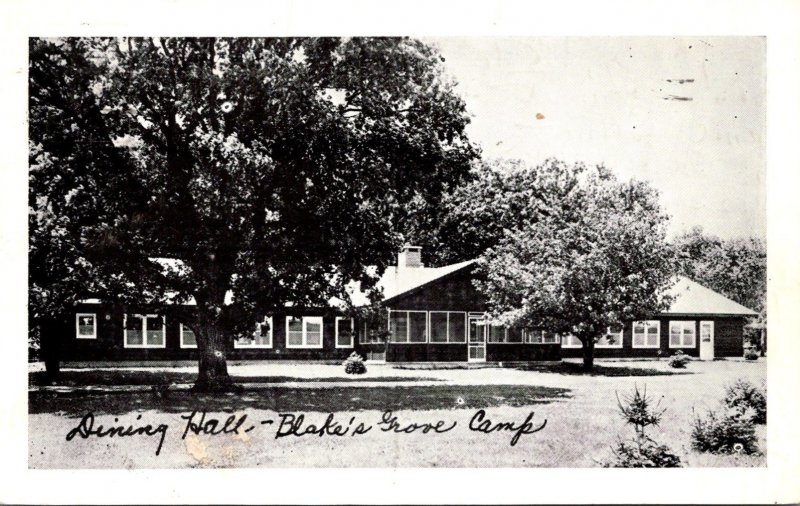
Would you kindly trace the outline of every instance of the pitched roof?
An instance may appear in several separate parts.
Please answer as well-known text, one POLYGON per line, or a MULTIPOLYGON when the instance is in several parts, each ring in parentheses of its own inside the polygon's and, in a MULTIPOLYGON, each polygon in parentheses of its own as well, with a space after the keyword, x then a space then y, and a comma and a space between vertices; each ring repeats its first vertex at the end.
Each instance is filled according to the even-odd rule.
POLYGON ((749 316, 757 316, 756 312, 730 299, 683 276, 678 276, 674 285, 667 293, 676 297, 666 314, 726 315, 749 316))
POLYGON ((384 290, 384 296, 386 300, 390 299, 436 280, 470 265, 474 264, 477 260, 469 260, 462 262, 440 267, 431 268, 421 267, 404 267, 390 266, 384 273, 381 279, 380 283, 384 290))
MULTIPOLYGON (((671 306, 664 314, 728 315, 745 316, 757 316, 756 312, 726 297, 683 276, 677 276, 675 283, 667 293, 676 297, 671 306)), ((384 272, 378 282, 378 287, 382 288, 385 300, 389 300, 435 281, 475 263, 476 259, 440 267, 409 267, 389 266, 384 272)), ((369 300, 358 283, 352 282, 347 288, 354 306, 363 306, 369 304, 369 300)), ((179 273, 186 267, 180 260, 156 258, 150 259, 161 265, 165 270, 179 273)), ((225 296, 225 305, 232 303, 232 293, 229 289, 225 296)), ((341 300, 331 299, 331 306, 341 306, 341 300)), ((183 304, 196 305, 193 297, 183 304)), ((81 302, 100 302, 95 299, 88 299, 81 302)), ((174 298, 175 294, 168 294, 168 299, 174 298)))
MULTIPOLYGON (((725 315, 746 316, 757 316, 756 312, 726 297, 683 276, 676 276, 674 285, 666 292, 676 298, 665 314, 725 315)), ((388 300, 418 288, 475 263, 476 259, 437 268, 417 267, 413 268, 390 266, 383 274, 378 284, 384 291, 384 300, 388 300)), ((366 296, 357 289, 350 293, 355 306, 364 305, 368 303, 366 296)))
MULTIPOLYGON (((475 263, 476 259, 440 267, 406 267, 390 266, 385 270, 377 283, 377 287, 383 290, 384 301, 391 299, 432 282, 475 263)), ((369 304, 369 300, 358 283, 351 283, 348 288, 349 295, 354 306, 363 306, 369 304)), ((338 305, 341 301, 334 299, 330 302, 338 305)))

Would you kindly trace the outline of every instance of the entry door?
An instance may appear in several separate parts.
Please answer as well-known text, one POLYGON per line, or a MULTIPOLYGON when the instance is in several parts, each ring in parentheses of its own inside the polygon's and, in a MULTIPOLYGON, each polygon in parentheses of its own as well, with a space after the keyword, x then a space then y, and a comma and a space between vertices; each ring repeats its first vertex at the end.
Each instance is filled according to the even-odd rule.
POLYGON ((487 326, 484 317, 469 316, 469 323, 468 362, 485 362, 486 358, 486 340, 487 326))
POLYGON ((714 321, 700 321, 700 360, 714 360, 714 321))

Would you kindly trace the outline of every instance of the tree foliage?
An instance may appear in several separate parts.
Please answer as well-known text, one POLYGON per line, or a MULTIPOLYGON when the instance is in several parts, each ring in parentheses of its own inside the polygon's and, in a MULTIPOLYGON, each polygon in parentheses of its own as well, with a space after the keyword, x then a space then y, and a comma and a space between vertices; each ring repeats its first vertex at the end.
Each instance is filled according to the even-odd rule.
POLYGON ((626 321, 641 319, 667 308, 669 301, 665 294, 674 273, 671 251, 665 239, 668 218, 659 205, 657 192, 644 182, 635 181, 621 182, 605 167, 588 168, 581 164, 569 165, 553 159, 537 167, 519 166, 511 172, 497 172, 480 179, 494 182, 490 189, 475 185, 475 213, 481 216, 500 216, 502 220, 493 227, 502 226, 502 237, 486 251, 480 264, 485 278, 477 283, 489 302, 493 318, 505 324, 541 328, 557 333, 574 335, 583 342, 585 366, 591 369, 594 343, 611 327, 626 321))
POLYGON ((680 272, 690 278, 761 314, 762 321, 766 321, 766 249, 763 241, 754 237, 723 239, 703 231, 702 227, 697 226, 673 239, 672 243, 677 255, 680 272))
POLYGON ((415 239, 423 248, 426 263, 444 265, 481 257, 487 249, 498 244, 503 235, 503 229, 517 227, 527 214, 526 203, 532 197, 541 197, 543 193, 555 189, 546 186, 545 180, 536 180, 536 186, 529 184, 534 175, 524 169, 524 163, 518 160, 496 159, 474 161, 472 171, 472 179, 445 193, 441 204, 430 213, 420 212, 415 215, 416 220, 411 223, 415 239))
POLYGON ((201 379, 213 384, 214 373, 225 379, 224 350, 233 335, 249 327, 261 313, 288 303, 298 306, 323 305, 332 297, 348 300, 346 286, 354 280, 369 288, 377 280, 369 266, 385 267, 401 242, 412 201, 436 205, 442 192, 468 177, 469 161, 477 154, 463 132, 468 120, 464 105, 443 73, 441 57, 432 48, 412 39, 157 39, 32 39, 30 53, 31 182, 31 283, 36 314, 52 313, 71 304, 77 295, 89 293, 134 304, 196 301, 196 312, 176 315, 198 335, 201 379), (231 305, 224 302, 228 292, 233 294, 231 305))

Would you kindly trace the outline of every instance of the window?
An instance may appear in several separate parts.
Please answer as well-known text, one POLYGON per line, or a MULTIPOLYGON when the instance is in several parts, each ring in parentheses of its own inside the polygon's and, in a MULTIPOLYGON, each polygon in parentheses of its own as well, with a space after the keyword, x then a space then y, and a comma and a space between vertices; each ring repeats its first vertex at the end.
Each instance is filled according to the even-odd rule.
POLYGON ((155 315, 126 314, 123 321, 124 331, 124 347, 129 348, 165 348, 165 321, 163 317, 155 315))
POLYGON ((336 326, 335 330, 336 346, 338 348, 353 348, 353 332, 354 324, 352 318, 342 317, 336 317, 336 326))
POLYGON ((500 343, 504 344, 517 343, 523 343, 523 333, 526 339, 533 338, 529 337, 527 333, 521 329, 516 327, 494 326, 490 326, 489 334, 487 343, 500 343))
POLYGON ((423 311, 390 311, 389 316, 389 328, 391 335, 391 341, 397 343, 423 343, 427 342, 427 312, 423 311))
POLYGON ((409 329, 408 342, 423 343, 427 342, 427 313, 423 311, 409 311, 409 329))
POLYGON ((408 342, 408 315, 406 311, 400 312, 391 311, 389 314, 389 329, 391 336, 391 342, 408 342))
POLYGON ((509 327, 507 330, 507 338, 506 343, 523 343, 523 330, 518 327, 509 327))
POLYGON ((582 348, 582 342, 575 336, 571 334, 567 334, 562 336, 561 340, 563 348, 582 348))
POLYGON ((368 326, 366 322, 362 322, 359 333, 359 343, 362 344, 366 344, 370 342, 369 339, 368 326))
POLYGON ((430 341, 433 343, 448 343, 448 318, 449 316, 447 312, 434 312, 433 310, 430 314, 430 329, 431 335, 430 341))
POLYGON ((598 348, 622 348, 623 329, 620 325, 619 327, 608 327, 605 335, 599 339, 594 345, 598 348))
POLYGON ((185 326, 181 322, 180 327, 180 348, 197 348, 197 344, 196 337, 195 333, 189 328, 185 326))
POLYGON ((633 342, 632 344, 633 348, 659 348, 660 344, 660 328, 659 321, 655 320, 651 320, 649 321, 641 321, 633 322, 633 342))
POLYGON ((322 335, 323 317, 310 317, 306 316, 300 317, 286 316, 286 338, 287 348, 323 348, 322 335))
POLYGON ((466 343, 466 313, 460 312, 448 312, 448 343, 466 343))
POLYGON ((553 344, 559 342, 558 336, 554 333, 537 329, 524 329, 523 333, 524 335, 524 342, 528 344, 553 344))
POLYGON ((494 325, 490 325, 489 330, 489 334, 486 342, 493 343, 507 343, 507 336, 506 327, 494 325))
POLYGON ((670 348, 694 348, 696 345, 696 321, 671 321, 669 327, 670 331, 669 338, 669 344, 670 348))
POLYGON ((76 337, 79 339, 96 339, 97 335, 97 321, 95 313, 78 313, 76 316, 76 337))
POLYGON ((266 316, 261 322, 257 322, 252 333, 239 336, 234 341, 234 349, 257 348, 272 348, 273 336, 273 320, 271 316, 266 316))

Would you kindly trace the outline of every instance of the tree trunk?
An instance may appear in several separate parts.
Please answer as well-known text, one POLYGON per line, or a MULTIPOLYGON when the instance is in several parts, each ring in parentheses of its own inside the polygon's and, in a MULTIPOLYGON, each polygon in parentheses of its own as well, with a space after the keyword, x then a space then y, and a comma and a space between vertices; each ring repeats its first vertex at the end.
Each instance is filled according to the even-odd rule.
POLYGON ((225 335, 217 326, 210 324, 198 325, 196 333, 199 355, 199 376, 192 389, 195 392, 242 392, 242 387, 234 383, 228 372, 225 355, 226 345, 225 335))
POLYGON ((765 357, 766 355, 767 339, 766 332, 767 332, 765 328, 761 329, 760 330, 760 353, 761 357, 765 357))
POLYGON ((593 355, 594 347, 594 339, 592 338, 586 337, 582 339, 583 363, 583 370, 588 372, 593 370, 593 365, 594 359, 593 355))

